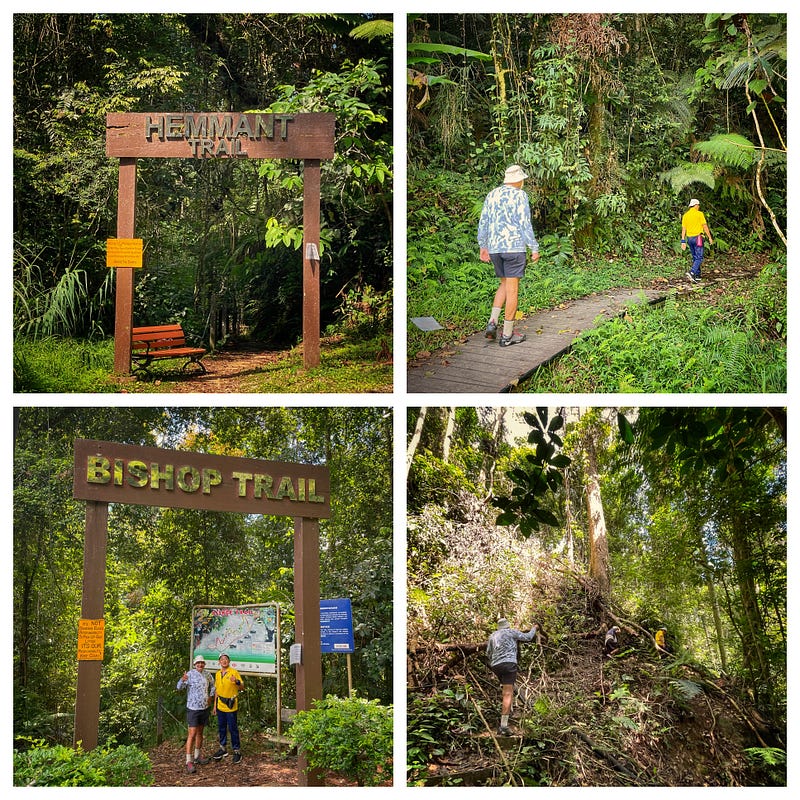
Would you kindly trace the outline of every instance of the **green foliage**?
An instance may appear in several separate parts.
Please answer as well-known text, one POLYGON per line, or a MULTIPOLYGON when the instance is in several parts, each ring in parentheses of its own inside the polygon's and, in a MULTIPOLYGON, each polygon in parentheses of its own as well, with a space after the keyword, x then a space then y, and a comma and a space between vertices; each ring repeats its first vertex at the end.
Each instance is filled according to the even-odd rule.
POLYGON ((54 337, 31 339, 18 336, 15 341, 13 361, 15 392, 42 392, 57 393, 114 391, 115 387, 109 382, 114 360, 113 340, 87 341, 54 337))
POLYGON ((428 775, 428 765, 435 760, 446 756, 450 749, 463 744, 466 737, 480 730, 482 725, 464 689, 459 687, 455 689, 446 688, 423 696, 413 696, 410 700, 407 715, 407 776, 409 784, 421 784, 428 775))
POLYGON ((17 740, 28 745, 25 749, 14 749, 14 786, 148 786, 154 784, 149 757, 134 745, 117 746, 112 742, 85 753, 81 748, 71 748, 60 745, 47 746, 43 740, 17 740))
POLYGON ((780 297, 780 289, 762 293, 755 307, 749 297, 738 297, 735 287, 718 296, 711 305, 706 299, 669 300, 659 307, 635 307, 623 318, 613 320, 580 336, 569 353, 562 357, 556 365, 540 369, 525 385, 525 391, 687 392, 779 392, 786 389, 786 351, 784 341, 765 339, 759 327, 747 322, 759 316, 753 311, 780 297))
POLYGON ((720 134, 704 142, 699 142, 695 144, 696 149, 708 157, 713 161, 729 167, 746 170, 752 166, 755 160, 754 145, 741 134, 720 134))
POLYGON ((376 700, 369 701, 355 696, 344 699, 329 695, 324 699, 315 701, 312 710, 297 712, 288 734, 306 756, 310 769, 330 769, 356 780, 359 786, 376 786, 391 780, 392 746, 392 707, 383 706, 376 700))
POLYGON ((563 442, 557 432, 563 428, 565 419, 558 413, 548 419, 548 409, 540 406, 535 413, 523 412, 524 421, 533 428, 528 435, 528 442, 535 446, 535 450, 525 455, 523 465, 510 469, 508 476, 512 485, 510 496, 496 496, 492 502, 503 511, 497 518, 497 525, 518 525, 522 534, 527 537, 542 526, 557 526, 559 521, 543 502, 551 493, 555 493, 563 485, 563 470, 570 465, 571 459, 562 452, 563 442))

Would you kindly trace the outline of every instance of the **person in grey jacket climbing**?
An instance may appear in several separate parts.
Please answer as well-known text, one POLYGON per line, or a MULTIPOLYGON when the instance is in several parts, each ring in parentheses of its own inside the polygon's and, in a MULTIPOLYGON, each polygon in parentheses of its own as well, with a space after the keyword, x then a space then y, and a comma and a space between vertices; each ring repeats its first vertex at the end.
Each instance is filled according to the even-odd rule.
POLYGON ((507 619, 503 618, 497 622, 497 629, 489 636, 486 651, 490 667, 500 680, 502 689, 501 721, 498 730, 499 735, 509 735, 510 731, 508 726, 511 709, 514 686, 516 682, 517 670, 517 646, 519 642, 531 642, 536 638, 538 627, 535 623, 527 633, 511 628, 510 624, 507 619))

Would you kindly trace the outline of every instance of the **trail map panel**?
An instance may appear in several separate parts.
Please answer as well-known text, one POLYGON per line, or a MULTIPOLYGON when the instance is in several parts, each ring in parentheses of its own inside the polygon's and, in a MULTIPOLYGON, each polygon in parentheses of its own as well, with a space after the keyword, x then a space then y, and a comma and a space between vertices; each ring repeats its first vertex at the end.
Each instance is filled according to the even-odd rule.
POLYGON ((198 654, 205 658, 207 668, 214 670, 219 668, 219 656, 224 653, 229 655, 233 667, 243 674, 268 675, 277 675, 277 657, 276 643, 278 627, 278 608, 274 605, 255 605, 251 606, 201 606, 193 608, 193 631, 192 662, 198 654))

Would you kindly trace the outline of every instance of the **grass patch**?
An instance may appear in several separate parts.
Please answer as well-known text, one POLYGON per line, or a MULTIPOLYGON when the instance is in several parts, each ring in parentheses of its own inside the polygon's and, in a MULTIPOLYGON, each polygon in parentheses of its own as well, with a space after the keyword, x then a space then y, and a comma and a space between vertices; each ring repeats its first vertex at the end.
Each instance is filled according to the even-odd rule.
POLYGON ((704 289, 688 298, 667 300, 663 305, 633 307, 626 316, 611 321, 580 336, 570 351, 555 362, 539 369, 517 389, 524 393, 559 392, 679 393, 690 392, 715 393, 786 392, 786 340, 774 337, 765 324, 754 324, 753 304, 756 293, 735 283, 723 288, 704 289))
POLYGON ((66 393, 113 392, 118 390, 117 386, 110 382, 114 360, 114 342, 110 339, 93 341, 48 337, 35 340, 17 336, 14 345, 13 369, 14 391, 24 393, 31 392, 66 393))
MULTIPOLYGON (((15 341, 14 362, 14 388, 15 392, 88 393, 172 393, 182 379, 179 375, 179 360, 154 365, 152 380, 133 380, 113 375, 114 349, 113 340, 86 341, 53 337, 36 341, 20 338, 15 341)), ((305 370, 301 348, 275 354, 274 361, 254 374, 242 376, 231 391, 247 393, 356 393, 392 392, 393 366, 385 357, 387 349, 391 350, 391 338, 384 334, 367 339, 350 339, 338 336, 322 339, 320 351, 320 366, 312 370, 305 370)), ((213 371, 213 353, 204 358, 209 371, 213 371)))

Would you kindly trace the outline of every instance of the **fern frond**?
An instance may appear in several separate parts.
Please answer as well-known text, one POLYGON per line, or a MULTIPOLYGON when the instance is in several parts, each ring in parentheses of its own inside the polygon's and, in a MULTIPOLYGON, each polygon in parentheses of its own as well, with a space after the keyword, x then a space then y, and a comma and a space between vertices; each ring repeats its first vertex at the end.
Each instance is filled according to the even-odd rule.
POLYGON ((377 19, 363 23, 350 31, 349 36, 355 39, 365 39, 369 41, 381 38, 391 38, 393 34, 393 23, 391 20, 377 19))
POLYGON ((715 185, 714 165, 707 162, 702 163, 683 163, 659 175, 660 179, 664 182, 669 184, 674 192, 678 194, 689 185, 695 183, 701 183, 714 190, 715 185))
POLYGON ((703 688, 695 682, 685 679, 677 679, 670 681, 671 687, 679 698, 685 701, 690 701, 695 697, 703 693, 703 688))
POLYGON ((755 145, 743 136, 733 133, 716 135, 706 142, 700 142, 695 145, 696 149, 716 162, 728 167, 747 169, 753 165, 755 157, 755 145))

